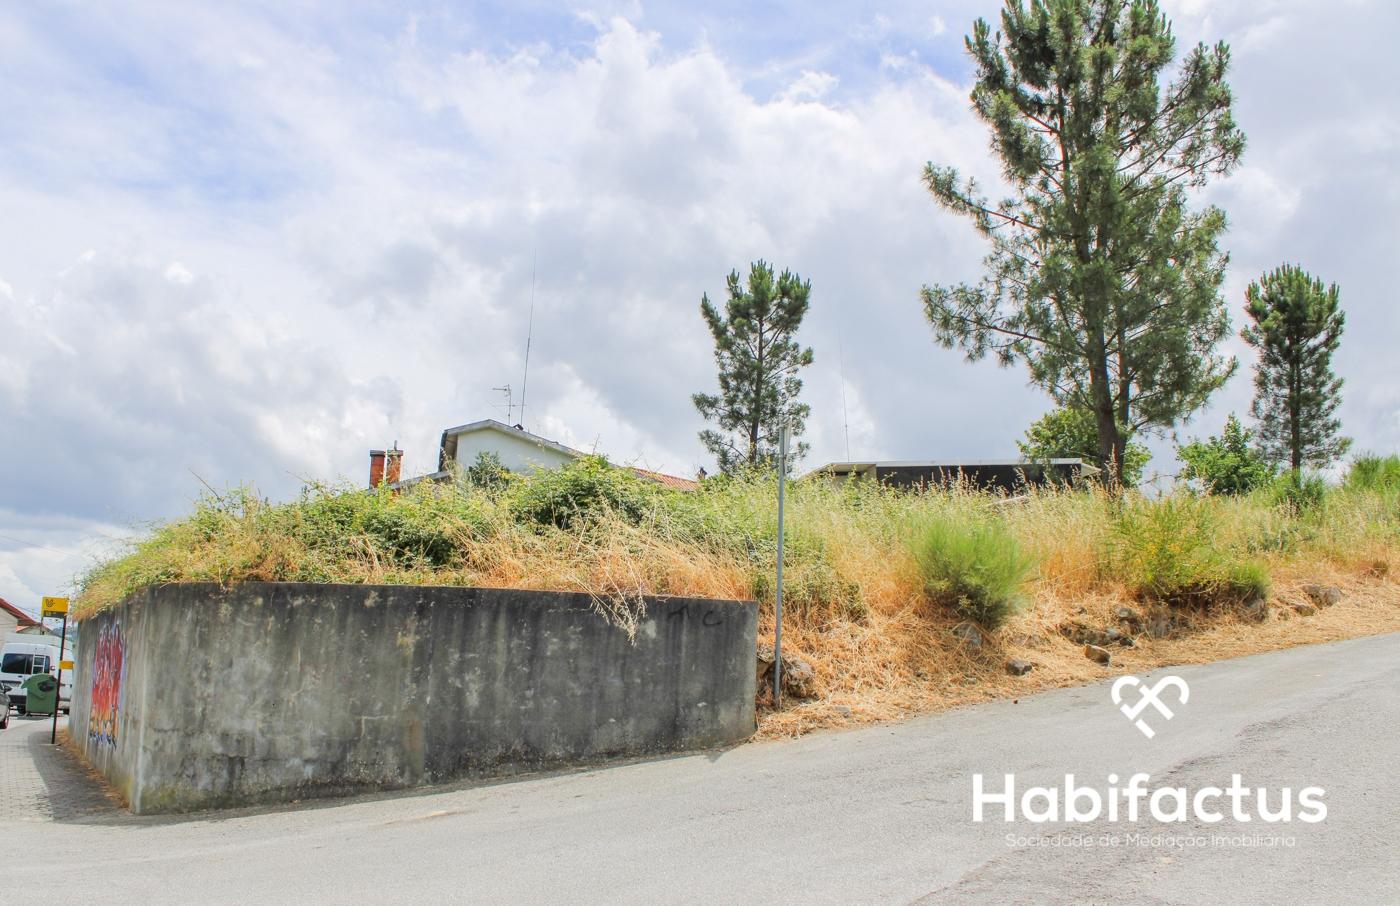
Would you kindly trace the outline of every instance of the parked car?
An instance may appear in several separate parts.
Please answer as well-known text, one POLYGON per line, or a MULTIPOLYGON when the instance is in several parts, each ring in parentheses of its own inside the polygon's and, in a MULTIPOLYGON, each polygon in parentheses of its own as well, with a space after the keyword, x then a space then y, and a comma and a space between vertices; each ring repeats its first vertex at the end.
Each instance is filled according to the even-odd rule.
POLYGON ((0 686, 0 730, 7 729, 9 720, 10 704, 8 693, 0 686))

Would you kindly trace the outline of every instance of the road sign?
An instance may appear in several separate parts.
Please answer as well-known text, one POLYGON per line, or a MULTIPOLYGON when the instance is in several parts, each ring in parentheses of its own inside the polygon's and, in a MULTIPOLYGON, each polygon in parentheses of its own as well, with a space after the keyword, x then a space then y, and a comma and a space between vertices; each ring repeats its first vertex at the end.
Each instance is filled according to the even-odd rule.
POLYGON ((55 683, 55 705, 53 709, 50 744, 56 743, 56 732, 59 709, 57 700, 61 686, 64 669, 72 670, 72 662, 60 659, 67 643, 66 634, 69 611, 69 599, 65 597, 52 597, 44 596, 41 602, 41 617, 62 617, 62 626, 59 649, 60 657, 55 683))

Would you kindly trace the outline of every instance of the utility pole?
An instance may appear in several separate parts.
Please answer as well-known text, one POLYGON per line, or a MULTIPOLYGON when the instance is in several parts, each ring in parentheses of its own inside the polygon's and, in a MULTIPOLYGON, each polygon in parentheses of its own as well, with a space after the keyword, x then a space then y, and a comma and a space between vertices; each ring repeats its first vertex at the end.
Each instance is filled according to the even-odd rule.
POLYGON ((775 603, 775 627, 773 689, 774 710, 781 709, 782 642, 782 606, 783 584, 784 534, 784 506, 786 475, 786 469, 790 432, 789 426, 785 423, 780 427, 778 465, 778 516, 777 539, 777 565, 775 603))

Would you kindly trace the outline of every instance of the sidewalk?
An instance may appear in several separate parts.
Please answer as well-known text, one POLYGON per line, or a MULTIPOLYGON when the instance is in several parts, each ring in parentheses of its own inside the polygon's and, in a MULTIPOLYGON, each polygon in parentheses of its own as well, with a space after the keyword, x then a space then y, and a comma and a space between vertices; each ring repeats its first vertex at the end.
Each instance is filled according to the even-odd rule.
MULTIPOLYGON (((51 718, 23 718, 11 712, 9 728, 0 732, 0 823, 61 821, 120 812, 99 781, 90 775, 71 753, 49 743, 51 718)), ((60 737, 69 719, 65 716, 59 716, 60 737)))

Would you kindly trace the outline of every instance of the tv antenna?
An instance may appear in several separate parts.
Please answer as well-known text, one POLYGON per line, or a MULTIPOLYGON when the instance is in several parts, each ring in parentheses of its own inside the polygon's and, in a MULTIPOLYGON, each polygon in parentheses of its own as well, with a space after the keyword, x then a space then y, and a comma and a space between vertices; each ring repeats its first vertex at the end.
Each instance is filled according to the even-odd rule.
POLYGON ((519 407, 520 415, 520 425, 524 427, 524 414, 526 393, 528 381, 528 370, 533 330, 533 316, 535 304, 536 277, 537 271, 537 244, 532 253, 532 276, 529 313, 527 332, 527 341, 524 360, 524 374, 522 380, 521 402, 519 407))
POLYGON ((846 460, 849 462, 851 458, 846 393, 846 381, 844 367, 844 353, 841 329, 838 323, 838 357, 840 372, 841 395, 843 419, 843 426, 845 441, 846 460))
MULTIPOLYGON (((505 400, 505 412, 507 424, 513 424, 512 414, 514 410, 512 399, 512 390, 511 385, 507 384, 506 385, 492 388, 494 391, 503 393, 505 400)), ((492 407, 499 412, 502 407, 498 404, 492 407)))

